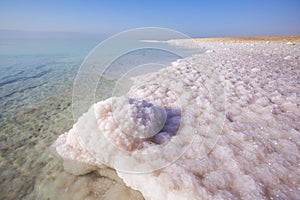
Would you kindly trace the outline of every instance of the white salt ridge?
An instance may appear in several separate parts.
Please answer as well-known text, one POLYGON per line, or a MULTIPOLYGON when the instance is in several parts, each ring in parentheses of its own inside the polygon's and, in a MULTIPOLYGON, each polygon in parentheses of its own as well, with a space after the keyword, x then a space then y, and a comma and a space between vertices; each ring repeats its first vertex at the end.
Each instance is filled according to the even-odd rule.
MULTIPOLYGON (((173 109, 167 115, 166 125, 171 122, 174 127, 180 122, 180 127, 177 132, 167 135, 162 142, 156 142, 155 136, 147 141, 141 141, 144 145, 140 148, 127 148, 127 143, 123 144, 121 139, 119 147, 127 149, 127 151, 117 151, 116 144, 112 145, 106 138, 120 136, 104 135, 99 132, 97 119, 107 114, 107 111, 95 118, 95 111, 99 110, 96 105, 90 109, 88 113, 83 115, 69 132, 60 136, 53 146, 58 154, 63 158, 66 170, 76 174, 83 174, 101 167, 103 164, 116 169, 117 164, 113 158, 127 156, 123 152, 130 152, 130 157, 137 152, 144 151, 146 156, 150 149, 162 150, 166 144, 177 144, 175 150, 193 141, 185 153, 170 166, 149 173, 139 174, 131 174, 117 169, 118 174, 128 186, 141 192, 145 199, 280 199, 300 199, 300 127, 299 90, 300 64, 299 59, 283 59, 287 54, 297 58, 300 54, 299 44, 291 45, 281 42, 266 44, 262 42, 256 42, 254 46, 249 43, 226 43, 220 44, 207 42, 199 45, 215 51, 209 55, 215 64, 214 71, 219 74, 223 82, 226 95, 226 120, 220 137, 217 143, 207 156, 203 158, 204 153, 210 150, 208 141, 218 129, 217 125, 211 120, 218 117, 217 112, 211 112, 211 108, 223 112, 222 102, 213 102, 202 83, 210 80, 201 78, 202 74, 192 68, 194 64, 203 63, 203 56, 197 55, 180 60, 169 67, 145 77, 150 84, 138 87, 143 80, 137 79, 135 83, 138 86, 128 93, 131 98, 138 99, 143 99, 157 107, 165 106, 165 109, 173 109), (179 109, 182 112, 175 114, 174 119, 170 120, 171 112, 177 113, 179 109), (80 132, 76 131, 76 127, 86 131, 80 132), (214 128, 208 129, 212 124, 214 128), (181 142, 175 143, 176 139, 181 142)), ((174 151, 165 152, 161 150, 161 155, 156 153, 154 157, 139 158, 142 163, 149 165, 157 159, 161 161, 168 160, 174 151)), ((174 44, 190 46, 188 42, 177 40, 174 44)), ((166 131, 162 130, 160 137, 164 137, 166 131)), ((141 138, 136 142, 140 144, 141 138)), ((129 135, 123 135, 126 139, 129 135)))

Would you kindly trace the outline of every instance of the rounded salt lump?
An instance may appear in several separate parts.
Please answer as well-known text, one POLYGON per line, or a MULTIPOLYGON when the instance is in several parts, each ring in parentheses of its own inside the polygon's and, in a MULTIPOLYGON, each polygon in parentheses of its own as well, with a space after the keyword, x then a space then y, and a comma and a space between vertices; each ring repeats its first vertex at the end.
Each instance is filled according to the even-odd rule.
POLYGON ((119 148, 129 151, 143 147, 143 142, 155 135, 162 129, 166 121, 166 112, 164 108, 155 106, 153 104, 149 103, 144 100, 138 99, 128 98, 124 96, 119 97, 112 97, 104 101, 97 103, 95 107, 96 116, 98 124, 98 128, 107 139, 113 144, 119 148))

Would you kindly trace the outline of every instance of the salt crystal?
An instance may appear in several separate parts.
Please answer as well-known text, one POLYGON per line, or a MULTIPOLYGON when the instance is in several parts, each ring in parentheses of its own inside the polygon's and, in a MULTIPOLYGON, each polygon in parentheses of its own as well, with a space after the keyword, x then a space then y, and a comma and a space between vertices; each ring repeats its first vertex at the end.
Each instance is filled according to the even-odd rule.
POLYGON ((296 44, 290 41, 285 44, 290 45, 294 45, 296 44))
POLYGON ((283 58, 286 60, 292 60, 293 58, 293 57, 289 55, 283 58))

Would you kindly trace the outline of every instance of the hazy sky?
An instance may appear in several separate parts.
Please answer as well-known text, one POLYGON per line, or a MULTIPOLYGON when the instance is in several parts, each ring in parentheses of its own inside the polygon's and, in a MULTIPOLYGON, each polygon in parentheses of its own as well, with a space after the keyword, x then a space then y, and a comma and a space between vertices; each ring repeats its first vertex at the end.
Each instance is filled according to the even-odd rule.
POLYGON ((89 32, 111 34, 128 29, 151 26, 158 27, 171 28, 189 35, 193 37, 218 36, 240 36, 263 35, 300 35, 300 0, 209 0, 205 1, 197 0, 190 1, 160 0, 155 0, 109 1, 93 0, 95 1, 83 0, 79 1, 47 0, 22 0, 24 1, 10 0, 5 1, 0 0, 0 29, 5 29, 37 31, 89 32))

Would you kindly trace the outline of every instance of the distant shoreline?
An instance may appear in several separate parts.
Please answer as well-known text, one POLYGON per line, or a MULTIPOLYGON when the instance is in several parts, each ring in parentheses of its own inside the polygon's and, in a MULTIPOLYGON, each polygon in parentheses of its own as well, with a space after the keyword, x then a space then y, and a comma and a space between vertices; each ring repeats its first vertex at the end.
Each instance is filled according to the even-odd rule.
MULTIPOLYGON (((215 37, 209 38, 190 38, 192 39, 197 41, 198 42, 202 42, 200 41, 207 42, 236 42, 255 41, 266 41, 264 42, 271 41, 300 41, 300 36, 258 36, 256 37, 219 37, 213 38, 215 37)), ((181 40, 189 40, 187 39, 178 39, 181 40)))
POLYGON ((176 39, 172 39, 167 41, 151 40, 141 40, 141 42, 158 43, 168 43, 171 41, 185 41, 192 40, 196 42, 228 42, 233 43, 252 42, 283 42, 296 41, 300 41, 300 36, 252 36, 248 37, 214 37, 196 38, 192 38, 176 39))

